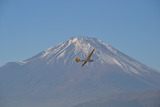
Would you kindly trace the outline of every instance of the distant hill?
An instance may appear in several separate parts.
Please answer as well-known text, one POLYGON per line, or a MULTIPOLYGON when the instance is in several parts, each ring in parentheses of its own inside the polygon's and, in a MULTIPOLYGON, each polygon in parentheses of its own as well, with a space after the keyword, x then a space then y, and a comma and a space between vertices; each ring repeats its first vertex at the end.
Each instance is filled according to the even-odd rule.
POLYGON ((79 104, 73 107, 160 107, 160 90, 158 91, 147 92, 141 93, 126 93, 118 94, 110 96, 96 100, 91 101, 80 104, 79 104))
POLYGON ((157 71, 133 59, 107 44, 102 41, 95 38, 81 37, 74 37, 66 41, 57 45, 47 49, 32 57, 26 60, 19 62, 10 62, 0 67, 0 98, 4 107, 70 107, 74 105, 108 96, 118 93, 127 92, 141 92, 149 90, 156 90, 160 89, 160 73, 157 71), (92 50, 95 49, 95 51, 90 59, 94 59, 94 62, 88 63, 83 67, 81 62, 75 62, 75 58, 85 59, 92 50))

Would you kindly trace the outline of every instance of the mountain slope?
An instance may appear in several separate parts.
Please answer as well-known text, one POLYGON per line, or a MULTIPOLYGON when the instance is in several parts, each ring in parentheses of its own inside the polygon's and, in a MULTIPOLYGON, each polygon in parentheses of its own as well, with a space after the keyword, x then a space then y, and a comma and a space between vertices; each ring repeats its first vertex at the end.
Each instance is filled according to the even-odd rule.
POLYGON ((98 100, 91 101, 81 104, 79 104, 73 107, 160 107, 160 91, 150 91, 152 92, 136 93, 125 93, 117 94, 103 98, 102 98, 98 100))
POLYGON ((78 103, 87 101, 92 100, 116 93, 123 92, 140 91, 158 89, 160 88, 160 73, 153 69, 147 66, 142 64, 135 60, 129 57, 107 44, 100 40, 94 38, 80 37, 74 37, 65 42, 61 43, 42 52, 33 57, 28 59, 21 62, 11 62, 1 67, 0 68, 0 82, 1 90, 0 97, 5 98, 8 104, 15 105, 15 107, 20 107, 18 102, 22 100, 22 105, 25 107, 24 105, 31 104, 30 107, 34 106, 34 107, 38 106, 39 107, 43 106, 48 105, 48 107, 52 106, 61 107, 69 107, 78 103), (80 63, 75 62, 75 58, 85 59, 93 48, 95 51, 90 59, 94 59, 94 62, 88 63, 82 68, 80 63))

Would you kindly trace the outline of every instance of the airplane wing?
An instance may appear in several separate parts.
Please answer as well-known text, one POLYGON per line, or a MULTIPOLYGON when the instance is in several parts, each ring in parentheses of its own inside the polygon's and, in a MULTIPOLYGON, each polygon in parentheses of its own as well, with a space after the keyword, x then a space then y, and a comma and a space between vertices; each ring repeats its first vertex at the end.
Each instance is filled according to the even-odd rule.
POLYGON ((94 48, 87 58, 87 59, 91 59, 90 58, 92 55, 95 49, 94 48))
POLYGON ((85 62, 82 64, 82 68, 87 62, 88 61, 83 61, 85 62))

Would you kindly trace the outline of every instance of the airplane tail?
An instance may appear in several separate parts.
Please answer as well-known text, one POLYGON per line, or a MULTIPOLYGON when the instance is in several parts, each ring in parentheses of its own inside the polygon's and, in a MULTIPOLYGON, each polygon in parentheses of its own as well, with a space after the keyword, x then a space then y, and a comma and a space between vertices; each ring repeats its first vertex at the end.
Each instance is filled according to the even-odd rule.
POLYGON ((76 58, 75 61, 78 62, 81 60, 78 58, 76 58))

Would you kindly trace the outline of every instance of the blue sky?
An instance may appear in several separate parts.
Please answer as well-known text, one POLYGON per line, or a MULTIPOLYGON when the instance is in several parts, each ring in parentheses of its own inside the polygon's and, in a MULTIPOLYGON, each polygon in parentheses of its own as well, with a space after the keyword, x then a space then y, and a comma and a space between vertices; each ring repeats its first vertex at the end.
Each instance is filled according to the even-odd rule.
POLYGON ((160 62, 159 64, 160 56, 160 0, 1 0, 0 3, 0 66, 8 62, 13 61, 21 61, 29 58, 50 47, 54 46, 75 36, 84 36, 97 38, 109 44, 115 48, 126 54, 131 57, 147 65, 160 71, 160 62))

